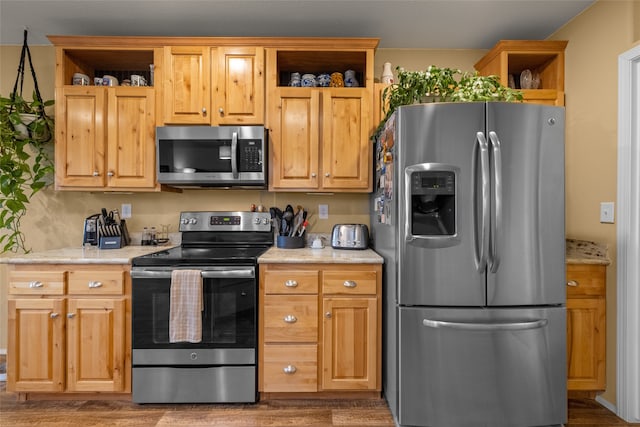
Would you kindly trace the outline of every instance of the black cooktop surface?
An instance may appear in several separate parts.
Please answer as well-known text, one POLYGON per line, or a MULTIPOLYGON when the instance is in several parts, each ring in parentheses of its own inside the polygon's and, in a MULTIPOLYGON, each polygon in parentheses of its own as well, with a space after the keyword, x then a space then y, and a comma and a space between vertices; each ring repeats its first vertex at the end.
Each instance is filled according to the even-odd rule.
POLYGON ((202 247, 187 247, 179 246, 170 248, 132 259, 132 266, 169 266, 192 265, 213 265, 236 264, 255 265, 257 262, 257 258, 267 250, 269 246, 250 246, 246 247, 230 246, 202 247))

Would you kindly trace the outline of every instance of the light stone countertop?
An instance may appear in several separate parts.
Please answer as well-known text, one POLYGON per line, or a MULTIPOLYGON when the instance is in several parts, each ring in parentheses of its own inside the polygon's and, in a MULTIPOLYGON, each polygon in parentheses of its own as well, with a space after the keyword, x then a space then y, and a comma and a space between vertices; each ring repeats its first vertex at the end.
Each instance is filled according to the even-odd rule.
POLYGON ((166 249, 172 246, 128 246, 118 249, 98 249, 97 246, 90 246, 86 247, 78 246, 50 250, 25 254, 19 254, 0 258, 0 264, 130 264, 133 258, 166 249))
POLYGON ((608 257, 607 250, 607 246, 596 242, 573 239, 566 239, 566 264, 591 264, 608 265, 612 262, 608 257))
POLYGON ((319 249, 306 248, 294 249, 286 249, 278 248, 274 246, 258 258, 258 264, 279 263, 304 263, 308 264, 317 263, 333 263, 356 264, 381 264, 384 262, 383 258, 371 249, 359 250, 334 249, 329 246, 319 249))

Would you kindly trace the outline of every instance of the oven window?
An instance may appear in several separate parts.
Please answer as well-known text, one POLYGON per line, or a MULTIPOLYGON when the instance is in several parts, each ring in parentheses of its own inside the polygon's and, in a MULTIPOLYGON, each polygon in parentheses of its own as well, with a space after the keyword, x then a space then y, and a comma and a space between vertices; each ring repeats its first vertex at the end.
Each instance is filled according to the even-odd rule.
POLYGON ((227 279, 204 279, 203 284, 202 343, 191 343, 185 342, 169 343, 170 285, 170 279, 136 279, 132 287, 133 317, 133 348, 254 348, 256 343, 256 283, 254 279, 239 278, 227 279))

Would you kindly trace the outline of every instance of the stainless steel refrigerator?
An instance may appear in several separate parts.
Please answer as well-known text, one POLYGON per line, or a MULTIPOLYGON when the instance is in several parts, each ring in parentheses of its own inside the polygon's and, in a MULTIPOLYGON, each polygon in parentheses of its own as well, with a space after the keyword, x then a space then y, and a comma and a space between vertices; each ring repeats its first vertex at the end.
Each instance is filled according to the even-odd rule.
POLYGON ((426 104, 399 107, 376 143, 376 183, 372 197, 371 235, 375 250, 385 258, 384 270, 383 339, 383 390, 397 424, 405 426, 532 426, 557 425, 566 422, 566 348, 564 178, 564 108, 520 103, 481 102, 426 104))

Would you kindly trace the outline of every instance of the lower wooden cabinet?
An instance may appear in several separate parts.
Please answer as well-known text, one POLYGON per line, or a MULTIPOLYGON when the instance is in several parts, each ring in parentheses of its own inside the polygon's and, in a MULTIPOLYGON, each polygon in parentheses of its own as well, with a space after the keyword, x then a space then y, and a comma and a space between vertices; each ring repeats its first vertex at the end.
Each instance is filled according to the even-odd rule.
POLYGON ((262 264, 260 272, 260 312, 259 391, 269 393, 298 393, 344 391, 381 391, 380 369, 381 363, 381 321, 380 317, 381 291, 381 266, 377 264, 262 264))
POLYGON ((30 266, 14 266, 9 275, 9 337, 7 373, 7 390, 14 392, 130 392, 130 330, 129 298, 126 290, 130 288, 126 266, 93 266, 34 265, 30 266))
POLYGON ((593 392, 605 390, 606 382, 605 372, 606 360, 606 286, 606 266, 595 264, 567 264, 567 364, 568 380, 567 385, 569 391, 593 392))

